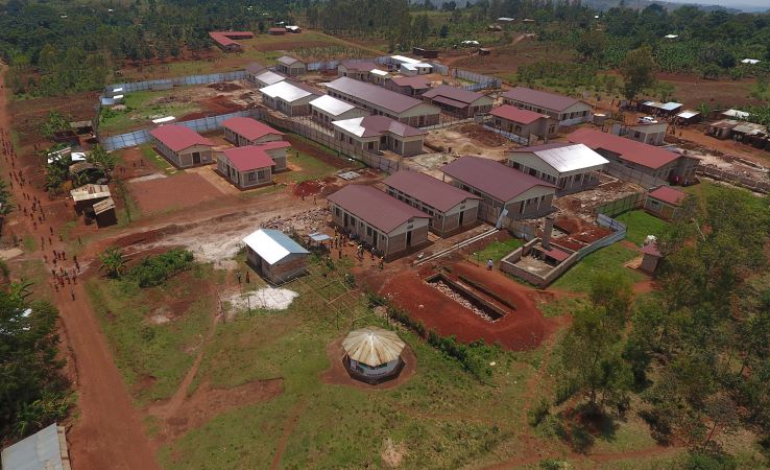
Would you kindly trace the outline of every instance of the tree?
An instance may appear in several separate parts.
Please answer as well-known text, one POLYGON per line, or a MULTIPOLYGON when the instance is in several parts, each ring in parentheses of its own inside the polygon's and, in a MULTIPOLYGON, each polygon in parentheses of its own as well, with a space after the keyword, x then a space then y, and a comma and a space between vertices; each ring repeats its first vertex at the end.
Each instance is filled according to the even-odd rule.
POLYGON ((601 57, 602 54, 606 47, 606 39, 604 34, 602 31, 592 30, 581 35, 576 48, 583 58, 587 60, 595 60, 601 57))
POLYGON ((106 177, 110 177, 111 173, 115 168, 117 162, 115 156, 105 150, 98 143, 87 157, 87 161, 95 165, 106 177))
POLYGON ((57 132, 70 129, 69 122, 72 120, 67 116, 57 111, 50 111, 46 120, 42 125, 41 131, 46 137, 50 138, 57 132))
POLYGON ((109 276, 113 278, 119 278, 123 275, 126 261, 121 249, 117 247, 111 247, 99 256, 101 264, 100 269, 106 270, 109 276))
POLYGON ((628 100, 633 101, 640 92, 653 85, 655 81, 654 68, 654 63, 650 47, 642 47, 628 53, 625 60, 622 65, 620 71, 624 81, 624 95, 628 100))

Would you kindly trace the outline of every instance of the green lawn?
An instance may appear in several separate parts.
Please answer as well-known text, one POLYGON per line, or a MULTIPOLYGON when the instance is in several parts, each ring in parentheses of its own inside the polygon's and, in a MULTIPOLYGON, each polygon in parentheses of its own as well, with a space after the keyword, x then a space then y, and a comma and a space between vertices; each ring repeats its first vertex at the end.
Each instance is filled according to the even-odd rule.
POLYGON ((171 90, 157 91, 138 91, 127 93, 124 100, 126 111, 113 111, 108 107, 102 109, 99 130, 104 133, 111 134, 118 134, 130 131, 135 128, 148 124, 151 119, 164 116, 171 116, 180 117, 203 109, 193 101, 186 100, 172 101, 172 97, 180 92, 184 88, 175 88, 171 90))
POLYGON ((489 259, 492 259, 496 265, 502 258, 503 258, 518 248, 522 246, 523 242, 521 240, 513 238, 503 241, 495 241, 485 246, 483 249, 476 253, 469 256, 472 261, 477 261, 484 263, 489 259))
POLYGON ((157 168, 167 174, 173 174, 177 172, 173 165, 171 164, 154 150, 151 144, 145 144, 140 146, 140 149, 144 157, 148 160, 157 168))
POLYGON ((597 274, 605 272, 613 272, 620 276, 628 276, 634 283, 644 279, 644 275, 624 267, 625 263, 639 256, 639 252, 624 246, 619 242, 589 255, 575 265, 553 284, 554 288, 576 292, 585 292, 589 290, 591 281, 597 274))
POLYGON ((214 281, 217 275, 209 265, 197 265, 191 271, 180 274, 170 280, 167 285, 153 288, 140 288, 132 282, 95 277, 87 282, 86 291, 112 348, 116 362, 135 399, 141 404, 171 396, 193 361, 196 347, 201 343, 203 334, 211 326, 215 305, 214 299, 205 295, 199 295, 201 286, 214 281), (164 317, 171 321, 162 323, 164 317))
POLYGON ((626 225, 628 228, 626 239, 637 245, 642 245, 645 239, 649 235, 660 236, 665 230, 668 225, 668 223, 642 210, 637 210, 628 212, 616 217, 616 220, 626 225))
POLYGON ((321 179, 334 174, 338 169, 312 156, 305 153, 291 150, 289 153, 289 163, 299 166, 301 170, 286 173, 286 178, 294 182, 299 183, 304 181, 321 179))

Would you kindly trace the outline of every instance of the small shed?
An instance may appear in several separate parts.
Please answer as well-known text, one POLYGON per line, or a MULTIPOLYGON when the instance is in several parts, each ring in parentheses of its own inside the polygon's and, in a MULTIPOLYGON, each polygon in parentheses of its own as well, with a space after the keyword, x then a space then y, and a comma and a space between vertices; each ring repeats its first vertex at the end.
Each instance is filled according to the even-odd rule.
POLYGON ((88 120, 84 120, 80 121, 74 121, 69 123, 70 127, 75 133, 80 135, 83 134, 89 134, 93 132, 93 126, 92 121, 88 120))
POLYGON ((699 122, 703 119, 701 113, 693 110, 686 110, 676 115, 677 121, 682 124, 694 124, 699 122))
POLYGON ((247 260, 269 283, 279 284, 304 274, 306 270, 308 251, 281 231, 270 229, 260 229, 242 239, 247 249, 247 260))
POLYGON ((71 470, 65 431, 65 427, 54 423, 38 432, 2 450, 0 458, 4 470, 71 470))
POLYGON ((686 195, 683 191, 667 186, 662 186, 649 193, 645 203, 645 210, 658 217, 664 219, 671 219, 675 217, 677 211, 686 195))
POLYGON ((676 114, 681 110, 683 104, 675 102, 668 102, 664 103, 655 101, 645 101, 640 104, 640 109, 641 111, 656 115, 668 116, 676 114))
POLYGON ((639 268, 642 271, 650 275, 654 275, 659 265, 662 256, 655 241, 650 241, 643 246, 641 250, 643 255, 642 262, 639 268))
POLYGON ((740 122, 732 119, 724 119, 710 124, 706 131, 706 135, 708 135, 721 140, 725 140, 731 137, 734 128, 740 124, 740 122))
POLYGON ((302 75, 307 73, 307 67, 305 63, 293 57, 287 56, 281 56, 277 61, 276 67, 277 71, 284 74, 288 76, 295 76, 302 75))
POLYGON ((351 331, 343 341, 342 346, 345 353, 343 360, 345 366, 352 378, 374 385, 394 378, 399 375, 405 364, 401 356, 406 344, 395 332, 377 327, 370 326, 357 330, 351 331))
POLYGON ((93 213, 93 217, 96 221, 98 227, 101 228, 117 224, 116 206, 114 201, 111 197, 110 197, 92 205, 93 213))
POLYGON ((76 213, 81 214, 86 210, 92 208, 95 204, 111 197, 111 193, 108 185, 88 184, 70 191, 76 213))

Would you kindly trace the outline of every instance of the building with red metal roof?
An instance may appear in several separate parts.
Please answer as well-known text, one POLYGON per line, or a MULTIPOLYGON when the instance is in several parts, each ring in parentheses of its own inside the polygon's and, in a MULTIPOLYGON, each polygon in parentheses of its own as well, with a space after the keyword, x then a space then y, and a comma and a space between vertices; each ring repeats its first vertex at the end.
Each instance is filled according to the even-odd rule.
POLYGON ((244 31, 217 31, 215 32, 210 32, 209 36, 216 44, 221 49, 227 52, 242 51, 242 45, 234 40, 239 39, 251 39, 255 36, 252 32, 244 31))
POLYGON ((387 258, 393 258, 428 244, 429 215, 371 186, 357 185, 348 185, 328 197, 333 223, 358 241, 362 242, 387 258))
POLYGON ((512 219, 535 218, 541 217, 552 211, 552 203, 556 190, 555 186, 537 178, 495 161, 478 157, 465 156, 441 168, 445 178, 449 177, 453 185, 482 198, 479 218, 495 225, 505 210, 505 216, 512 219))
POLYGON ((551 119, 548 115, 515 107, 511 105, 504 105, 492 109, 490 113, 493 119, 488 124, 501 131, 510 138, 522 144, 527 145, 533 143, 537 140, 547 140, 556 137, 558 133, 558 124, 555 119, 551 119))
POLYGON ((275 141, 280 141, 284 139, 284 134, 274 129, 266 124, 260 122, 255 119, 246 117, 234 117, 223 122, 224 134, 225 139, 237 146, 254 145, 275 141))
POLYGON ((463 118, 469 118, 479 114, 485 114, 490 111, 494 103, 492 98, 481 93, 447 85, 441 85, 424 92, 421 96, 427 102, 439 107, 444 112, 463 118))
POLYGON ((249 189, 272 184, 272 177, 274 173, 286 169, 286 149, 291 145, 287 142, 271 142, 263 145, 251 145, 226 149, 217 157, 217 171, 230 182, 240 189, 249 189))
POLYGON ((577 99, 556 94, 531 89, 524 87, 517 87, 502 94, 504 104, 509 105, 547 115, 556 120, 560 126, 570 126, 592 121, 592 108, 589 104, 577 99))
POLYGON ((383 181, 387 188, 388 194, 417 208, 431 216, 430 229, 441 236, 447 236, 471 227, 477 224, 480 197, 425 174, 414 171, 398 171, 383 181))
POLYGON ((699 159, 687 156, 659 147, 649 145, 629 139, 588 128, 582 128, 572 133, 567 137, 570 142, 584 144, 606 157, 613 163, 608 168, 609 172, 621 178, 639 183, 648 187, 656 186, 668 182, 677 182, 686 183, 694 179, 699 159))
POLYGON ((150 131, 156 149, 173 164, 180 168, 184 168, 206 164, 213 163, 213 150, 214 143, 188 127, 180 125, 164 125, 150 131))
POLYGON ((353 104, 374 114, 386 116, 414 127, 423 127, 438 124, 440 112, 438 107, 425 103, 418 99, 395 92, 373 84, 360 81, 347 77, 340 77, 326 85, 329 95, 353 104))
POLYGON ((387 79, 384 84, 385 88, 392 91, 409 96, 418 97, 432 88, 432 81, 422 76, 399 76, 387 79))
POLYGON ((426 132, 385 116, 367 116, 356 118, 336 121, 332 122, 335 134, 335 140, 345 143, 359 149, 375 153, 388 150, 403 156, 412 156, 422 153, 423 145, 426 132))
POLYGON ((686 193, 680 190, 667 186, 662 186, 648 193, 645 203, 645 210, 659 217, 667 220, 675 218, 679 208, 686 197, 686 193))

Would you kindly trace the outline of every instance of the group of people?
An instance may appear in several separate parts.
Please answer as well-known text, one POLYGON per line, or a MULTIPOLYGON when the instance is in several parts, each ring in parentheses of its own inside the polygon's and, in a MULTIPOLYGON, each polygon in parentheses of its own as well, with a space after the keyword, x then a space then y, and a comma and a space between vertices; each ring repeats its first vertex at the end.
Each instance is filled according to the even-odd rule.
POLYGON ((17 212, 29 220, 33 234, 28 234, 36 240, 38 235, 44 263, 51 269, 51 285, 55 292, 64 291, 69 286, 71 300, 75 301, 75 294, 74 287, 77 283, 77 277, 80 272, 81 268, 76 256, 73 256, 69 262, 65 251, 54 247, 58 243, 63 245, 64 241, 62 234, 56 234, 54 227, 50 225, 46 226, 47 219, 43 204, 39 197, 33 194, 25 177, 12 142, 9 130, 0 127, 0 145, 4 158, 11 168, 8 172, 8 182, 10 190, 14 188, 14 184, 18 185, 20 192, 16 199, 17 212))
MULTIPOLYGON (((343 246, 347 237, 345 234, 339 232, 338 228, 335 227, 334 235, 330 241, 331 246, 330 248, 330 252, 336 248, 338 251, 338 259, 343 259, 343 246)), ((356 253, 356 256, 359 261, 363 261, 365 253, 365 248, 362 242, 358 241, 356 253)), ((378 258, 378 266, 380 270, 384 270, 384 255, 380 255, 378 258)), ((375 258, 375 254, 373 250, 369 252, 373 261, 375 258)))

